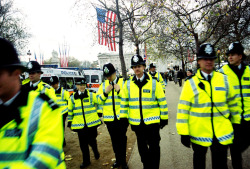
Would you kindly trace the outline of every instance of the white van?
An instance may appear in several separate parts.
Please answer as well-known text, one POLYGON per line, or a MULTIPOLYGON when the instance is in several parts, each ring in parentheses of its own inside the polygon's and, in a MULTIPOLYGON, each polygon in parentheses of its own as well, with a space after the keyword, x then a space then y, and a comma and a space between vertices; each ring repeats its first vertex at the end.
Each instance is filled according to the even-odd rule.
POLYGON ((72 91, 76 88, 75 83, 76 79, 84 77, 82 73, 78 71, 72 70, 63 69, 47 68, 42 68, 40 69, 44 72, 43 73, 41 76, 42 81, 43 81, 49 84, 50 82, 50 77, 53 76, 57 76, 59 79, 59 81, 63 88, 64 88, 70 92, 70 94, 74 92, 72 91))
POLYGON ((103 71, 99 69, 86 69, 82 71, 82 73, 85 77, 88 84, 87 83, 87 88, 90 92, 91 91, 97 92, 99 88, 99 87, 103 81, 103 71))

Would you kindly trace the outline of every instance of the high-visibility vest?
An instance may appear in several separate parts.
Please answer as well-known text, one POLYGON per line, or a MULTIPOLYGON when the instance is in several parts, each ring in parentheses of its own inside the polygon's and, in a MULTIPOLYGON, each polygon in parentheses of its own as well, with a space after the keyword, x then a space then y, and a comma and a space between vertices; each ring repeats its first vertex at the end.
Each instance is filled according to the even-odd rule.
MULTIPOLYGON (((158 72, 156 72, 154 77, 158 80, 156 81, 159 81, 164 91, 165 91, 165 85, 162 77, 160 73, 158 72)), ((152 76, 149 72, 148 71, 148 75, 151 75, 152 76)))
POLYGON ((155 123, 159 123, 161 118, 162 119, 167 120, 168 118, 168 109, 165 95, 162 88, 160 83, 157 80, 146 74, 144 74, 145 76, 144 78, 148 77, 147 82, 141 89, 141 91, 131 78, 125 82, 122 92, 122 95, 120 111, 120 117, 123 118, 128 118, 131 125, 139 125, 141 122, 141 118, 143 118, 143 120, 146 125, 155 123), (141 113, 142 115, 144 117, 141 117, 141 113))
MULTIPOLYGON (((3 126, 0 130, 0 168, 10 168, 31 169, 38 168, 61 169, 65 169, 66 167, 64 162, 61 156, 63 153, 63 132, 62 117, 59 110, 56 105, 51 99, 44 95, 42 96, 37 92, 31 91, 23 95, 22 94, 23 99, 27 99, 27 103, 18 107, 22 121, 18 126, 15 120, 13 120, 3 126)), ((11 113, 10 111, 5 113, 11 113)))
POLYGON ((85 125, 89 126, 87 127, 92 127, 101 124, 101 121, 97 113, 97 108, 96 110, 95 104, 97 104, 96 94, 88 91, 89 90, 85 89, 87 93, 88 97, 81 100, 80 98, 75 99, 75 97, 74 96, 78 93, 75 93, 70 97, 68 105, 68 121, 71 122, 71 129, 81 129, 85 127, 85 125), (85 123, 86 120, 86 124, 85 123))
POLYGON ((238 123, 239 125, 241 118, 239 112, 239 107, 235 99, 236 95, 235 91, 229 83, 228 77, 218 72, 213 71, 213 74, 211 80, 211 86, 205 78, 203 78, 199 69, 196 75, 189 79, 185 82, 182 90, 178 106, 177 115, 177 120, 176 125, 178 134, 183 135, 189 135, 191 138, 191 142, 207 147, 211 145, 214 135, 222 145, 227 145, 233 142, 234 135, 233 130, 232 123, 238 123), (231 122, 229 118, 231 115, 231 122))
POLYGON ((61 114, 64 114, 68 112, 68 100, 70 99, 70 95, 68 91, 64 89, 63 88, 62 86, 61 89, 61 93, 59 94, 55 94, 56 96, 56 98, 58 106, 60 106, 61 110, 61 114))
POLYGON ((235 73, 229 66, 230 65, 224 65, 219 71, 229 76, 232 80, 232 84, 234 88, 236 91, 236 98, 238 101, 238 103, 241 108, 241 114, 246 121, 250 121, 250 67, 248 66, 246 66, 243 74, 240 80, 237 75, 235 73))
POLYGON ((98 104, 102 105, 103 109, 103 120, 106 121, 114 121, 114 116, 116 113, 116 117, 119 121, 120 117, 120 112, 121 94, 122 88, 124 83, 123 78, 119 78, 118 83, 117 83, 120 87, 120 91, 118 95, 114 88, 114 100, 113 99, 112 94, 112 90, 108 95, 108 97, 105 97, 104 95, 105 89, 109 84, 109 80, 105 80, 100 86, 97 95, 98 104), (114 101, 114 103, 112 102, 114 101))

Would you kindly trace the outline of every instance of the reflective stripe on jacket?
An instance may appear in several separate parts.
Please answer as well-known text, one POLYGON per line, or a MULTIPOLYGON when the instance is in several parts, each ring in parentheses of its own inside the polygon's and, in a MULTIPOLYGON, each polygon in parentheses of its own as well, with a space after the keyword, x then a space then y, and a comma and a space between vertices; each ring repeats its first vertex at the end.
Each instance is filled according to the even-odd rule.
MULTIPOLYGON (((165 84, 161 75, 159 72, 156 72, 154 77, 158 78, 157 79, 157 81, 159 81, 163 89, 164 92, 165 90, 165 84)), ((152 76, 149 72, 148 71, 148 75, 151 75, 152 76)))
POLYGON ((142 109, 142 114, 144 123, 148 125, 148 124, 159 123, 161 118, 162 119, 168 119, 168 109, 166 100, 165 95, 161 86, 161 84, 150 76, 149 77, 148 75, 149 79, 146 84, 142 87, 141 92, 141 98, 140 98, 139 94, 140 90, 139 88, 134 82, 131 78, 125 82, 122 92, 121 106, 120 111, 120 117, 123 118, 127 118, 129 119, 129 123, 133 125, 139 125, 141 121, 140 105, 142 109), (140 99, 141 99, 141 103, 140 104, 140 99))
POLYGON ((57 105, 61 107, 61 114, 64 114, 68 112, 68 100, 70 99, 70 95, 68 91, 62 88, 64 87, 61 87, 61 88, 61 93, 59 94, 55 94, 56 96, 57 102, 55 103, 59 104, 57 105))
POLYGON ((62 117, 58 108, 53 110, 49 105, 47 101, 44 100, 40 97, 38 92, 30 91, 32 92, 27 93, 27 105, 23 105, 18 108, 22 121, 19 125, 13 120, 8 123, 1 128, 0 129, 0 168, 12 169, 16 168, 25 169, 43 168, 54 169, 65 169, 66 167, 64 162, 59 155, 63 153, 62 144, 63 146, 63 132, 62 117))
POLYGON ((74 97, 76 93, 75 93, 70 97, 68 105, 68 121, 71 122, 72 122, 71 127, 71 129, 80 129, 84 128, 85 124, 85 120, 86 120, 87 126, 90 127, 95 126, 101 124, 101 121, 97 113, 97 108, 96 110, 95 104, 97 103, 96 94, 88 91, 89 90, 85 89, 87 92, 88 97, 81 100, 80 98, 76 99, 74 97))
POLYGON ((246 66, 243 74, 240 80, 237 75, 235 73, 229 66, 230 65, 224 65, 219 71, 229 76, 232 80, 232 84, 234 88, 236 91, 236 98, 241 109, 241 115, 243 112, 243 116, 245 120, 250 121, 250 69, 249 71, 250 67, 248 66, 246 66), (243 111, 244 109, 244 113, 243 111))
POLYGON ((183 87, 178 106, 177 115, 177 120, 176 125, 178 134, 183 135, 189 135, 192 142, 204 146, 211 146, 214 135, 218 139, 221 144, 226 145, 231 144, 233 140, 234 136, 233 131, 232 124, 229 118, 231 113, 231 119, 233 123, 240 123, 241 117, 240 119, 239 108, 235 99, 236 95, 235 91, 229 83, 227 76, 222 74, 218 72, 213 71, 211 82, 211 87, 209 82, 202 77, 199 69, 196 75, 186 81, 183 87))
POLYGON ((124 83, 123 78, 119 78, 119 80, 117 84, 120 86, 120 91, 118 95, 114 88, 114 100, 115 110, 115 114, 114 113, 113 103, 112 94, 112 90, 108 95, 108 97, 105 97, 104 95, 105 89, 109 84, 109 80, 105 80, 100 86, 97 95, 98 104, 102 105, 103 109, 103 120, 106 121, 114 121, 114 116, 116 114, 116 118, 119 119, 120 119, 120 110, 121 98, 121 94, 123 83, 124 83))

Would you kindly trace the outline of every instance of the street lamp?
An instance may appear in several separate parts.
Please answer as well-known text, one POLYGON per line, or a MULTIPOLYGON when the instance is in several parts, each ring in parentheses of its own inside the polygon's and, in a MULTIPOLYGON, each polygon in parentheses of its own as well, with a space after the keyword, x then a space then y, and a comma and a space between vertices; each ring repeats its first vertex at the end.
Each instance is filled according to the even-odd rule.
POLYGON ((218 61, 218 65, 219 67, 217 68, 220 68, 220 53, 221 51, 219 47, 217 50, 218 61))
POLYGON ((30 50, 28 50, 27 54, 29 57, 29 62, 30 60, 31 53, 30 50))

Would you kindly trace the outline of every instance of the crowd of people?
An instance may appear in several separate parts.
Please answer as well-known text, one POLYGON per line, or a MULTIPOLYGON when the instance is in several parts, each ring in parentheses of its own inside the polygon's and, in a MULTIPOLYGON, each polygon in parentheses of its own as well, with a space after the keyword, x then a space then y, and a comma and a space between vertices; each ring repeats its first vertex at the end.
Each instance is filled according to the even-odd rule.
MULTIPOLYGON (((1 58, 0 69, 0 168, 10 169, 19 168, 42 168, 61 169, 66 168, 64 157, 63 148, 66 144, 64 137, 64 132, 66 117, 68 113, 68 127, 77 133, 82 153, 82 160, 80 168, 85 168, 91 165, 89 149, 89 144, 97 161, 100 157, 97 144, 97 128, 103 121, 106 125, 111 138, 112 146, 116 159, 112 167, 125 169, 129 168, 126 161, 127 129, 129 125, 136 135, 139 152, 144 169, 159 169, 160 159, 160 132, 168 123, 168 108, 166 97, 170 97, 165 92, 166 78, 156 71, 156 65, 151 62, 148 74, 144 71, 147 66, 140 55, 134 55, 131 59, 131 67, 135 74, 127 79, 118 76, 112 63, 108 63, 103 66, 103 73, 106 80, 101 84, 97 93, 91 92, 86 89, 87 83, 85 77, 79 78, 76 82, 77 89, 71 96, 60 84, 58 77, 52 76, 48 85, 39 79, 42 73, 41 66, 35 61, 30 61, 25 68, 20 62, 15 47, 8 41, 0 37, 1 58), (23 71, 29 72, 29 81, 21 86, 20 76, 23 71), (102 107, 102 112, 98 111, 97 107, 102 107)), ((206 154, 209 146, 212 156, 212 168, 217 169, 227 169, 227 149, 230 147, 233 169, 242 169, 242 152, 248 148, 250 143, 250 68, 243 62, 246 57, 244 53, 244 48, 238 41, 229 45, 227 52, 229 64, 222 67, 218 72, 214 70, 214 63, 216 58, 214 47, 210 44, 202 44, 197 55, 197 60, 200 67, 195 75, 189 70, 180 96, 177 113, 176 127, 178 133, 181 137, 181 143, 186 147, 193 149, 193 169, 205 169, 206 154)), ((182 86, 183 73, 181 69, 176 75, 169 71, 168 79, 176 77, 175 82, 179 81, 179 86, 182 86)))

